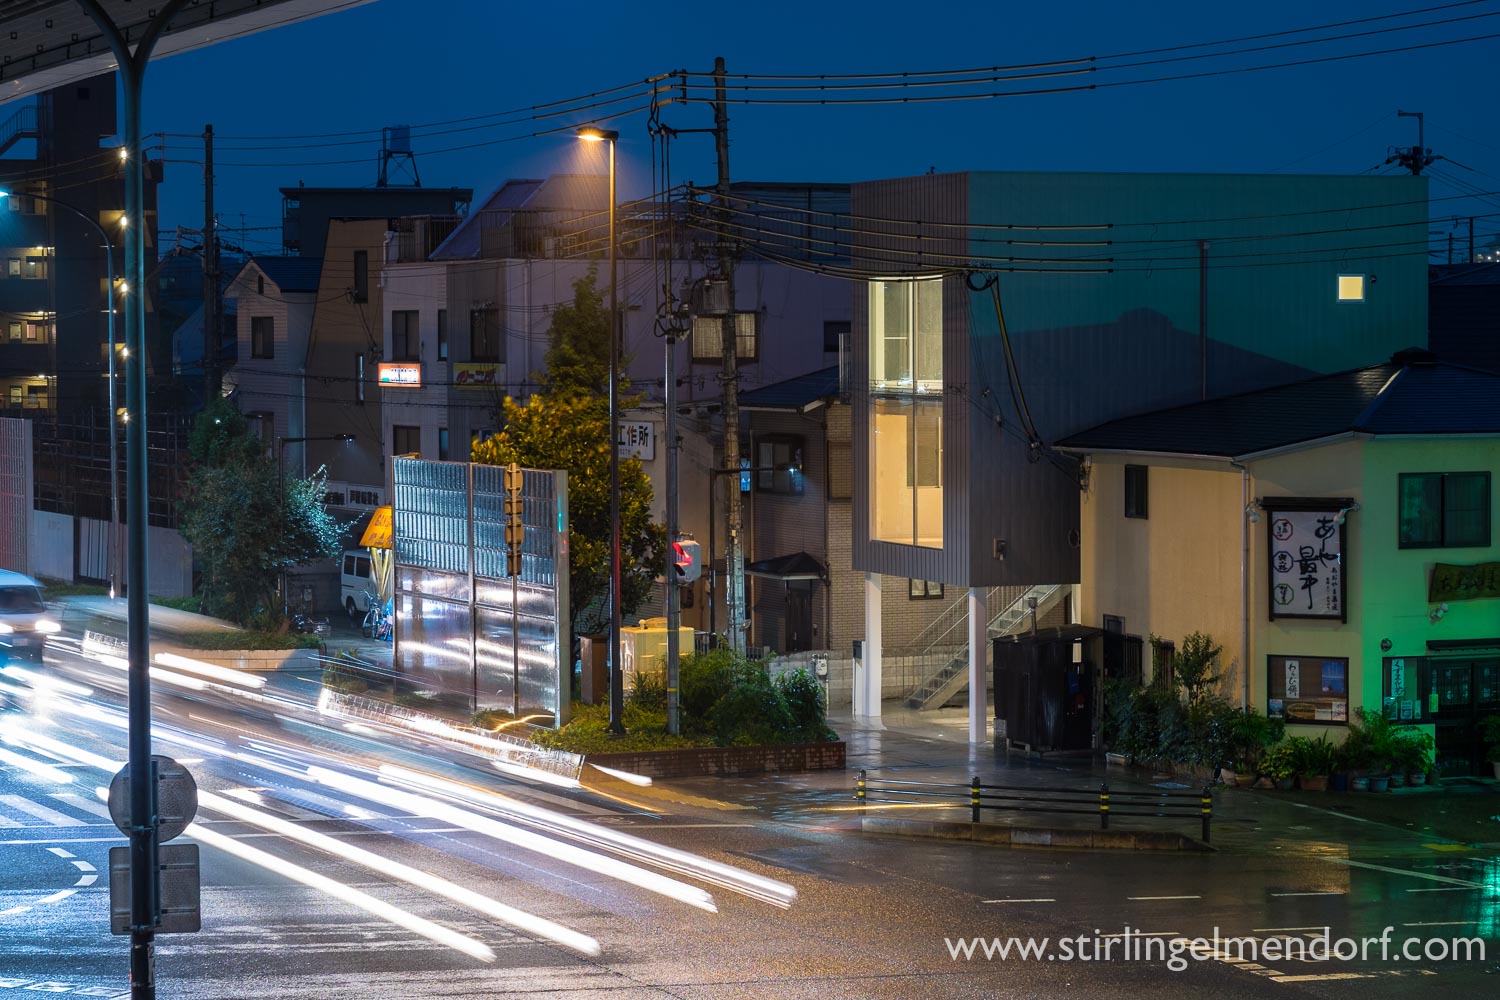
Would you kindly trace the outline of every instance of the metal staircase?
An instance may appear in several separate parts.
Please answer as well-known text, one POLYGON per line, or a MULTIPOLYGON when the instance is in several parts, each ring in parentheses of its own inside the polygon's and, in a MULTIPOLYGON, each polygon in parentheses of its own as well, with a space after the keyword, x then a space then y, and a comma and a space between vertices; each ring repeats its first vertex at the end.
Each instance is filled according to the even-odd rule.
POLYGON ((29 105, 19 109, 7 120, 0 124, 0 155, 2 155, 18 142, 24 139, 40 137, 38 122, 37 109, 35 105, 29 105))
MULTIPOLYGON (((968 649, 966 645, 947 662, 912 691, 905 700, 907 707, 923 710, 941 707, 968 686, 968 649)), ((1052 608, 1066 591, 1065 585, 1044 585, 1030 588, 991 620, 987 626, 987 634, 990 639, 1020 631, 1027 623, 1031 612, 1030 599, 1036 599, 1036 612, 1039 617, 1052 608)))

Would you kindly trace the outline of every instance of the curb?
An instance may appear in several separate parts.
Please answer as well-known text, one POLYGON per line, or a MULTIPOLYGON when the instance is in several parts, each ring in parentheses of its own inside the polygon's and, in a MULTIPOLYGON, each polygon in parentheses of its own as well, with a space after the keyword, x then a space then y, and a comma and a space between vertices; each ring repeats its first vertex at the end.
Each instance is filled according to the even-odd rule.
POLYGON ((1052 828, 1032 828, 967 822, 918 820, 887 817, 862 817, 859 828, 864 832, 923 838, 966 841, 1010 847, 1035 847, 1098 850, 1213 852, 1214 848, 1198 840, 1169 831, 1096 830, 1052 828))

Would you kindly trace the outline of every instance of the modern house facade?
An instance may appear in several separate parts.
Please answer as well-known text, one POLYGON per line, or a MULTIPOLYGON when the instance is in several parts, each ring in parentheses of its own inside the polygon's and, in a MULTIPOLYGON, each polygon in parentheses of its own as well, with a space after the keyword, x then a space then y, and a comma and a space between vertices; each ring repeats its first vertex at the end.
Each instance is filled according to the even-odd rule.
POLYGON ((925 579, 968 590, 972 602, 969 674, 971 740, 986 732, 983 587, 1069 586, 1080 582, 1079 474, 1075 463, 1052 446, 1070 433, 1127 414, 1369 363, 1409 344, 1426 316, 1426 265, 1421 252, 1391 254, 1374 244, 1425 246, 1425 179, 1305 176, 968 173, 854 184, 851 253, 856 274, 851 364, 858 380, 852 406, 853 568, 866 574, 865 659, 855 704, 861 715, 880 713, 880 578, 925 579))
MULTIPOLYGON (((1500 568, 1493 480, 1500 467, 1500 374, 1438 362, 1428 353, 1413 350, 1382 364, 1114 421, 1071 436, 1060 445, 1085 461, 1087 489, 1082 496, 1080 617, 1086 621, 1114 618, 1135 634, 1179 639, 1193 631, 1208 632, 1225 648, 1220 693, 1264 714, 1284 718, 1294 732, 1339 738, 1361 708, 1432 728, 1442 769, 1451 774, 1485 773, 1478 720, 1500 710, 1500 568)), ((1153 656, 1158 670, 1170 661, 1153 656)))

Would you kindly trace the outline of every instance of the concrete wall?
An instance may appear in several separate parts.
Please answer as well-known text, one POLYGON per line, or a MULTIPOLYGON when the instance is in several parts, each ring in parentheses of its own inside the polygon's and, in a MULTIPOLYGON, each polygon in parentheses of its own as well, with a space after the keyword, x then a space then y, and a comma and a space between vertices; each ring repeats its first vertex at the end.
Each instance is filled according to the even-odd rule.
POLYGON ((70 582, 74 579, 74 535, 73 520, 71 516, 36 510, 32 511, 29 575, 42 576, 70 582))

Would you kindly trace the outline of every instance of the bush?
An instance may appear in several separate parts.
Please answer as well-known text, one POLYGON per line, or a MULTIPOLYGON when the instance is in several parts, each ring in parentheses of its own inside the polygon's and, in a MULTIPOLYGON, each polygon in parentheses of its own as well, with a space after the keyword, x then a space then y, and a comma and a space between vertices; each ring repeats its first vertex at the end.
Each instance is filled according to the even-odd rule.
POLYGON ((206 650, 287 650, 303 648, 321 649, 321 639, 314 634, 300 633, 279 633, 271 631, 245 630, 216 630, 172 633, 172 641, 187 648, 206 650))
POLYGON ((328 669, 323 672, 322 679, 323 686, 338 693, 353 695, 364 695, 368 690, 368 684, 364 679, 352 676, 333 669, 328 669))
POLYGON ((1197 702, 1208 696, 1210 688, 1220 679, 1219 660, 1223 647, 1215 642, 1210 635, 1200 632, 1193 632, 1186 636, 1175 658, 1174 671, 1175 679, 1185 692, 1190 702, 1197 702))
POLYGON ((827 727, 823 685, 803 668, 779 675, 776 679, 777 686, 790 714, 792 741, 799 743, 836 742, 837 736, 827 727))
POLYGON ((1500 763, 1500 712, 1486 717, 1481 726, 1481 735, 1489 747, 1487 757, 1490 762, 1500 763))

